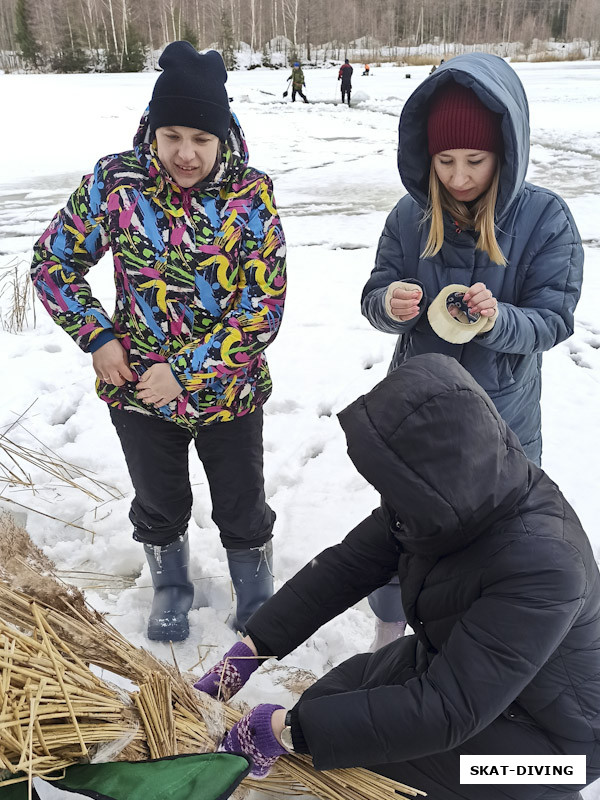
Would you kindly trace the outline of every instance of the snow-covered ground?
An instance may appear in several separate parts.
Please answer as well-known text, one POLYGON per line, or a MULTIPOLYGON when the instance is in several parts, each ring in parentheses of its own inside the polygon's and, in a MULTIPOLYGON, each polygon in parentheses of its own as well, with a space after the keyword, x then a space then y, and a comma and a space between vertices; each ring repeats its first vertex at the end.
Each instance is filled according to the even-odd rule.
MULTIPOLYGON (((385 376, 395 338, 373 330, 360 314, 359 295, 373 265, 376 244, 387 213, 403 193, 396 167, 397 122, 404 101, 429 71, 429 67, 381 67, 365 78, 356 64, 352 109, 340 104, 336 68, 305 71, 309 105, 282 100, 288 72, 261 69, 229 75, 229 91, 248 140, 252 164, 270 173, 289 246, 289 293, 281 334, 268 351, 275 389, 265 409, 265 469, 268 500, 276 511, 275 572, 278 586, 324 547, 339 541, 379 500, 352 467, 335 413, 385 376)), ((133 641, 169 661, 170 648, 145 639, 145 618, 151 598, 150 579, 140 545, 133 542, 127 514, 132 491, 120 448, 103 403, 95 397, 91 362, 37 305, 37 320, 20 333, 0 332, 0 431, 25 447, 45 446, 115 488, 119 498, 99 489, 97 501, 29 467, 37 494, 0 485, 0 493, 49 516, 29 512, 27 526, 33 538, 62 570, 105 574, 105 578, 79 576, 78 585, 91 585, 87 598, 133 641)), ((543 410, 544 465, 576 509, 600 557, 600 428, 597 421, 600 399, 600 137, 596 115, 600 97, 600 61, 562 64, 516 64, 531 104, 532 146, 529 179, 561 193, 570 205, 586 245, 585 282, 574 336, 544 356, 543 410)), ((130 75, 0 75, 0 94, 10 114, 0 127, 0 276, 29 265, 31 244, 99 156, 128 149, 157 74, 130 75)), ((231 611, 231 588, 222 547, 211 519, 207 483, 195 457, 191 459, 195 501, 190 529, 196 596, 188 642, 174 646, 180 667, 200 673, 236 640, 226 623, 231 611)), ((365 601, 326 626, 283 663, 319 674, 369 645, 372 623, 365 601)), ((250 703, 268 701, 290 704, 290 692, 278 681, 284 673, 261 671, 239 697, 250 703)), ((96 293, 110 309, 113 295, 110 261, 107 257, 90 275, 96 293)), ((0 306, 4 320, 9 306, 8 277, 0 306)), ((594 786, 585 797, 600 797, 594 786)))

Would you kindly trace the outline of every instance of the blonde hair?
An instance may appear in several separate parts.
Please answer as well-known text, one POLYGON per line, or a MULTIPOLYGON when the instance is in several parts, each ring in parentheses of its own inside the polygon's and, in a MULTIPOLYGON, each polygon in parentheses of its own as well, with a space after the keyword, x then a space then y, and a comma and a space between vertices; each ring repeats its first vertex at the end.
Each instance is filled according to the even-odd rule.
POLYGON ((443 212, 448 211, 459 227, 467 229, 471 228, 479 233, 476 248, 487 253, 491 261, 499 265, 506 266, 506 260, 497 242, 495 232, 495 211, 500 175, 500 163, 499 160, 493 178, 487 190, 477 201, 472 208, 457 200, 446 190, 438 177, 432 160, 430 168, 429 183, 429 198, 423 221, 430 220, 430 227, 426 245, 421 255, 424 258, 435 255, 442 247, 444 240, 444 231, 443 212))

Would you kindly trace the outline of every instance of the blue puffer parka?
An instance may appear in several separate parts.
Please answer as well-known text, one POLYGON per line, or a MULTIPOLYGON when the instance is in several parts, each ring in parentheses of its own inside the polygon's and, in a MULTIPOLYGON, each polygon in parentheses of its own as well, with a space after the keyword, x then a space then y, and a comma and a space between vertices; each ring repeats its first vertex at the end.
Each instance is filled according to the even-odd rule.
POLYGON ((413 355, 430 352, 444 353, 457 359, 489 394, 502 417, 516 433, 528 457, 539 465, 541 458, 541 419, 540 406, 542 353, 573 334, 573 314, 580 295, 583 264, 581 239, 565 201, 553 192, 525 182, 529 152, 529 124, 528 105, 523 86, 513 69, 499 57, 477 53, 452 58, 422 83, 408 99, 400 117, 398 159, 399 174, 409 194, 402 198, 388 217, 378 247, 375 267, 362 294, 362 312, 376 329, 399 335, 391 370, 413 355), (427 203, 430 162, 427 145, 428 102, 435 91, 451 81, 470 87, 487 107, 501 115, 504 153, 496 211, 496 239, 507 261, 506 268, 493 263, 485 252, 477 250, 475 231, 458 231, 450 215, 445 213, 445 241, 437 255, 423 259, 430 224, 422 222, 427 203), (470 286, 482 281, 498 300, 499 317, 491 330, 462 345, 450 344, 433 333, 425 310, 444 287, 454 283, 470 286), (388 286, 397 279, 419 284, 423 290, 419 316, 406 322, 394 321, 385 311, 384 300, 388 286))

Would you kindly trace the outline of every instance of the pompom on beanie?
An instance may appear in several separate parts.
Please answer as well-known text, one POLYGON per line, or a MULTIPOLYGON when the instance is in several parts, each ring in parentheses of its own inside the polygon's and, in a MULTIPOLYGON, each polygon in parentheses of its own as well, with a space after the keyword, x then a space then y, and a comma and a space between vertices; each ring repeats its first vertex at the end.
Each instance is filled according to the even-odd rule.
POLYGON ((217 51, 211 50, 202 55, 187 41, 176 41, 167 46, 160 57, 159 64, 163 71, 156 81, 149 107, 149 124, 152 131, 165 126, 183 126, 199 129, 213 134, 223 141, 227 138, 231 116, 228 94, 225 87, 227 73, 222 57, 217 51))
POLYGON ((501 131, 501 115, 490 110, 482 103, 472 90, 451 81, 435 93, 430 105, 427 126, 429 156, 446 150, 461 149, 483 150, 503 154, 503 141, 501 131))

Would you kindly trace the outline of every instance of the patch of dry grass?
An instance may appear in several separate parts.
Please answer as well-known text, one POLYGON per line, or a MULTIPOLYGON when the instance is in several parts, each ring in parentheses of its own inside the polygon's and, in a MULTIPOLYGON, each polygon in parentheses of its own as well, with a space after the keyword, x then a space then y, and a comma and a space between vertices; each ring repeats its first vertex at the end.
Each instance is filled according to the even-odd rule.
POLYGON ((585 55, 581 49, 567 51, 563 53, 559 51, 540 52, 527 55, 521 55, 515 56, 510 59, 511 63, 522 63, 526 62, 531 63, 558 62, 567 62, 585 60, 585 55))

